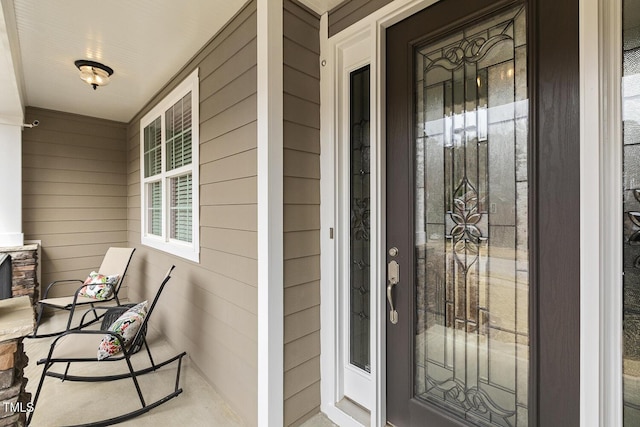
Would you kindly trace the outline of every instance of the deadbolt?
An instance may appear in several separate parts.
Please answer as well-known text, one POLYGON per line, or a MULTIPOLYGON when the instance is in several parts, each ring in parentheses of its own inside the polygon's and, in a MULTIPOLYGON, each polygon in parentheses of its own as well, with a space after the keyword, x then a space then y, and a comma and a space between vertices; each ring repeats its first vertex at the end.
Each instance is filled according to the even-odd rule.
POLYGON ((397 247, 391 247, 388 252, 391 257, 394 257, 398 255, 398 251, 397 247))

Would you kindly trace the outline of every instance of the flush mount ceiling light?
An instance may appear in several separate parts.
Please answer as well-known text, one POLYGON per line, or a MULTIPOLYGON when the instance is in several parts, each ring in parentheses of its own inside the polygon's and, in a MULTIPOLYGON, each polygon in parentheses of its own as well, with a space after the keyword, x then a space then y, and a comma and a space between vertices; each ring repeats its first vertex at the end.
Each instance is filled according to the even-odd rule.
POLYGON ((113 69, 107 66, 97 62, 88 60, 78 60, 73 62, 80 71, 80 78, 90 85, 96 90, 98 86, 103 86, 109 84, 109 78, 113 73, 113 69))

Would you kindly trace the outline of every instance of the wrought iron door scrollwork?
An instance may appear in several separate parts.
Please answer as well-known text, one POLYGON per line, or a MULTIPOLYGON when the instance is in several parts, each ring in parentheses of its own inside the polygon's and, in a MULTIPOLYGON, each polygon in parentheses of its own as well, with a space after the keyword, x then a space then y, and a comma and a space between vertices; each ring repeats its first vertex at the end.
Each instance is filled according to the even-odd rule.
POLYGON ((448 404, 459 406, 466 411, 472 411, 486 415, 488 415, 493 419, 498 419, 506 426, 512 427, 515 424, 510 420, 515 416, 516 411, 504 409, 493 400, 488 393, 477 387, 466 388, 462 382, 456 379, 448 380, 439 382, 430 377, 427 377, 427 383, 435 389, 441 392, 447 397, 445 400, 448 404))
POLYGON ((466 176, 454 194, 458 195, 453 200, 454 210, 447 212, 454 224, 446 237, 453 240, 454 253, 457 261, 463 268, 466 272, 475 262, 478 256, 480 243, 488 240, 479 227, 479 223, 482 219, 483 213, 479 211, 478 204, 479 199, 477 190, 471 184, 466 176))

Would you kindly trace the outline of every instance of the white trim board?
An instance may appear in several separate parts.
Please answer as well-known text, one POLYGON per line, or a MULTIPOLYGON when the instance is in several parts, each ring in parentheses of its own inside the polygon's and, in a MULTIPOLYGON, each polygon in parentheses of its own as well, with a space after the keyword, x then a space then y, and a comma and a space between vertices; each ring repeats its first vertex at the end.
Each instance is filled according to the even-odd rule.
POLYGON ((258 419, 258 426, 282 426, 284 418, 284 363, 284 336, 283 234, 283 0, 257 0, 257 168, 258 194, 258 333, 258 419))
POLYGON ((623 245, 622 178, 622 100, 621 96, 622 62, 622 0, 583 0, 580 5, 581 103, 581 215, 581 383, 585 385, 581 389, 581 425, 586 427, 605 426, 621 426, 623 421, 622 368, 622 249, 623 245))
MULTIPOLYGON (((598 86, 599 73, 598 66, 599 59, 597 50, 598 42, 598 31, 588 31, 598 27, 598 0, 586 0, 580 3, 580 101, 580 175, 580 215, 581 243, 580 248, 581 278, 580 327, 582 339, 587 331, 598 331, 600 322, 599 297, 592 297, 598 295, 599 282, 591 279, 600 276, 600 233, 593 233, 588 244, 583 239, 585 229, 599 230, 599 215, 600 183, 599 173, 592 173, 600 170, 600 156, 592 154, 598 150, 600 127, 599 95, 598 86)), ((592 386, 599 387, 600 382, 599 373, 600 356, 599 352, 600 338, 597 334, 588 340, 580 339, 581 383, 590 385, 580 389, 581 420, 580 425, 584 427, 591 426, 595 427, 599 425, 599 412, 598 394, 589 392, 592 386)))

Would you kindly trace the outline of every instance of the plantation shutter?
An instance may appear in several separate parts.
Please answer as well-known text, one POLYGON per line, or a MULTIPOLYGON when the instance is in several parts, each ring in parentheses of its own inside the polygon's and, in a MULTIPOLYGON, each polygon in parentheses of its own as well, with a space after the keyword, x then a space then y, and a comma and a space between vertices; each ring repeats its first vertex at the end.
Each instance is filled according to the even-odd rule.
POLYGON ((161 173, 161 118, 159 117, 144 128, 144 177, 150 177, 161 173))
POLYGON ((167 171, 173 170, 192 163, 192 122, 191 99, 191 92, 190 92, 165 112, 166 139, 167 161, 167 171))
POLYGON ((170 234, 170 238, 186 242, 192 242, 192 175, 188 174, 170 179, 170 234))
POLYGON ((147 204, 148 208, 147 232, 152 235, 161 236, 162 234, 162 186, 160 181, 148 183, 147 185, 148 191, 147 191, 149 199, 147 204))

